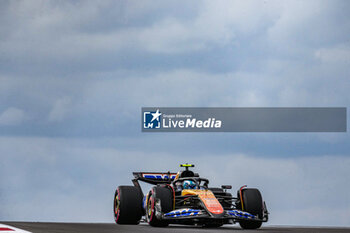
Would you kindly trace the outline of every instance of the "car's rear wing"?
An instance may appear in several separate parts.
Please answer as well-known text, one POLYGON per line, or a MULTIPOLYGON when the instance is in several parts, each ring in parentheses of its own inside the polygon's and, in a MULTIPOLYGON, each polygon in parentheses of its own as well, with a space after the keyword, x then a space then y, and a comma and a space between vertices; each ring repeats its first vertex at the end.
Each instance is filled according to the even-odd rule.
POLYGON ((133 172, 135 179, 133 179, 138 181, 138 180, 151 184, 155 185, 160 184, 170 184, 175 178, 177 174, 178 173, 164 172, 133 172))
POLYGON ((164 172, 133 172, 134 177, 135 177, 132 181, 135 187, 139 188, 139 189, 143 196, 143 194, 139 181, 142 181, 151 184, 155 185, 160 184, 170 184, 175 178, 177 174, 178 173, 164 172))

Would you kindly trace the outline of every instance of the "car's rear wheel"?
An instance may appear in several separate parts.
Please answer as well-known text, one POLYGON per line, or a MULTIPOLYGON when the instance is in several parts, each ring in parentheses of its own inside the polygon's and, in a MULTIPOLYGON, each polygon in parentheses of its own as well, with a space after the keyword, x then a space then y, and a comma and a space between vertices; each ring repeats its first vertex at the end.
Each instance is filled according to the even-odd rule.
POLYGON ((143 213, 142 208, 142 194, 138 188, 134 186, 119 186, 115 192, 114 201, 114 215, 116 223, 121 224, 137 224, 139 223, 143 213))
MULTIPOLYGON (((247 188, 242 190, 243 210, 251 214, 256 215, 261 219, 262 219, 263 215, 263 202, 261 194, 259 190, 257 189, 251 188, 247 188)), ((261 221, 245 220, 240 220, 239 222, 240 226, 244 229, 256 229, 261 227, 262 223, 261 221)))
POLYGON ((168 225, 169 223, 168 221, 160 219, 159 218, 156 214, 156 201, 160 201, 161 211, 163 213, 167 213, 173 210, 173 194, 171 189, 167 187, 155 186, 151 191, 148 198, 146 208, 146 214, 148 223, 152 226, 157 227, 164 227, 168 225))

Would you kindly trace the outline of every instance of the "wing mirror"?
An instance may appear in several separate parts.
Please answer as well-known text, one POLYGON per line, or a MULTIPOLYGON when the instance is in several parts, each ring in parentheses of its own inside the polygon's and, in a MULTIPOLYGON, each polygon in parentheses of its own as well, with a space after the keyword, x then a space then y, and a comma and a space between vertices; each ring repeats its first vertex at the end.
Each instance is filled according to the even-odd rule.
POLYGON ((221 188, 223 189, 227 189, 225 190, 229 189, 232 189, 232 186, 230 185, 222 185, 221 188))

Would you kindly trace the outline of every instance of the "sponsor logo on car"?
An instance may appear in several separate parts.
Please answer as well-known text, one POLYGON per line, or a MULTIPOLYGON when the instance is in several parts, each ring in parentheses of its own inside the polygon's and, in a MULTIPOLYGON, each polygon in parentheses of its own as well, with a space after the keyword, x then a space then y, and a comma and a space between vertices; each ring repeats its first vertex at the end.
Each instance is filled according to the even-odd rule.
MULTIPOLYGON (((164 180, 168 180, 169 178, 168 174, 151 173, 142 173, 142 177, 150 179, 164 180)), ((176 175, 177 174, 170 174, 170 178, 171 180, 175 179, 176 175)))
POLYGON ((201 210, 195 209, 182 209, 178 210, 172 211, 163 215, 166 217, 175 217, 173 218, 179 217, 192 216, 196 216, 200 214, 202 214, 201 210))

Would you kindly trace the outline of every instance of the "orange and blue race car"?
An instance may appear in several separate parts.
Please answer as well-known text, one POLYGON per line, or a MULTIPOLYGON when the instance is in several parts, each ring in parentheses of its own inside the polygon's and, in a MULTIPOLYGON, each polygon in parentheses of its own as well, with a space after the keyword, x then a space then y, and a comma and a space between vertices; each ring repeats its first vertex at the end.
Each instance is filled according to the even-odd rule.
POLYGON ((239 223, 242 228, 247 229, 256 229, 261 227, 262 223, 268 221, 268 212, 259 190, 255 188, 249 188, 242 186, 237 192, 237 197, 233 197, 228 190, 232 188, 230 185, 223 185, 219 188, 209 187, 209 180, 201 177, 188 168, 195 166, 191 164, 180 164, 186 169, 175 173, 167 172, 163 173, 159 172, 134 172, 133 186, 119 186, 115 192, 114 201, 114 215, 116 223, 121 224, 137 224, 141 221, 147 221, 151 226, 158 227, 165 227, 171 224, 178 224, 201 225, 205 227, 219 227, 225 224, 239 223), (139 180, 154 185, 149 192, 144 195, 140 185, 139 180))

